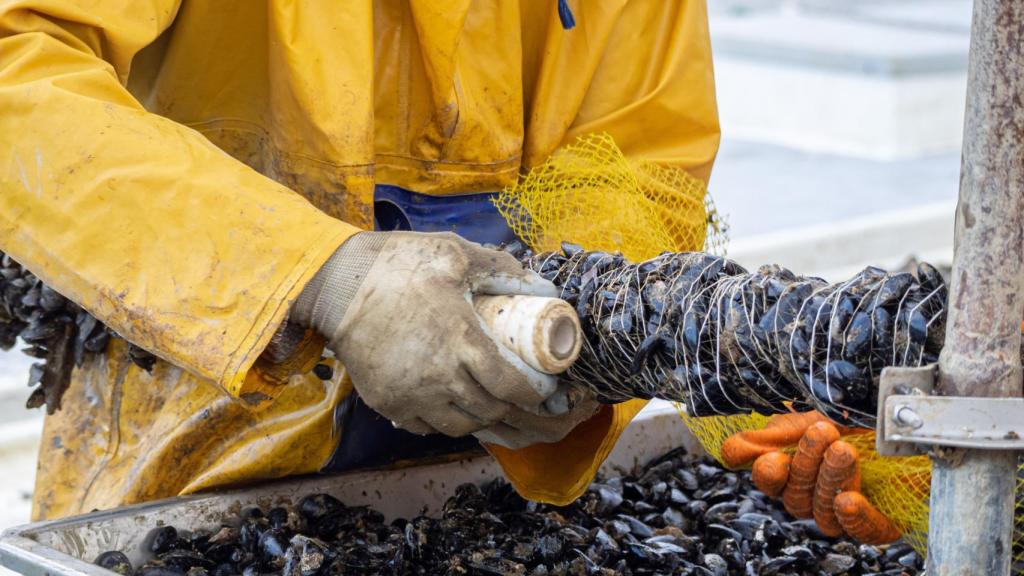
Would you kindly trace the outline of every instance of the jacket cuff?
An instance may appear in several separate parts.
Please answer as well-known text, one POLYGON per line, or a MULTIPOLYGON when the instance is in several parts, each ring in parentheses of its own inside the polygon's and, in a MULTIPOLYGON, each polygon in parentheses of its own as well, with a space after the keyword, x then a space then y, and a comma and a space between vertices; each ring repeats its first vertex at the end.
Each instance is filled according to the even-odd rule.
MULTIPOLYGON (((343 242, 359 231, 355 228, 338 220, 337 224, 319 245, 312 247, 294 267, 289 279, 282 285, 261 312, 245 340, 233 355, 218 382, 228 393, 245 401, 250 405, 257 406, 276 397, 288 378, 266 377, 267 371, 253 370, 259 358, 263 355, 279 327, 285 322, 292 304, 304 288, 343 242)), ((315 355, 306 348, 314 345, 311 340, 302 346, 304 356, 300 359, 288 359, 287 365, 313 366, 316 362, 309 359, 315 355)), ((317 360, 323 348, 322 338, 315 354, 317 360)), ((280 373, 271 369, 270 373, 280 373)))
POLYGON ((333 335, 340 324, 367 274, 388 237, 387 233, 375 232, 361 232, 352 236, 337 249, 302 291, 290 313, 290 320, 298 325, 311 328, 321 335, 333 335))

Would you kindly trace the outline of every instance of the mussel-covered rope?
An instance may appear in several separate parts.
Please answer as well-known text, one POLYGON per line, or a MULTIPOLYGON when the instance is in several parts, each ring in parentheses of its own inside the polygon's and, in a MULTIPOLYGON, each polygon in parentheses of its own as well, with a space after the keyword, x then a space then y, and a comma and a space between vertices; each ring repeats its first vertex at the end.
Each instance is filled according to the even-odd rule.
POLYGON ((750 272, 724 258, 704 253, 665 253, 644 262, 630 263, 617 253, 590 252, 564 242, 561 251, 535 254, 517 243, 503 248, 561 288, 561 297, 576 306, 586 338, 580 358, 565 376, 571 382, 591 389, 606 402, 618 402, 633 398, 659 398, 680 401, 693 416, 728 415, 754 412, 768 414, 815 407, 843 424, 874 427, 879 374, 885 366, 915 366, 936 361, 944 338, 946 286, 934 267, 921 263, 916 276, 907 272, 891 274, 870 266, 845 282, 831 284, 819 278, 798 276, 775 264, 750 272))
MULTIPOLYGON (((28 399, 27 406, 33 408, 45 405, 50 414, 59 408, 61 397, 69 382, 73 366, 82 364, 87 354, 104 352, 111 338, 118 335, 80 307, 51 288, 7 255, 0 251, 0 349, 9 350, 15 346, 19 338, 27 345, 23 352, 42 361, 32 365, 29 371, 28 385, 35 388, 28 399)), ((158 358, 134 345, 129 345, 129 357, 137 365, 149 372, 158 358)))
MULTIPOLYGON (((609 403, 635 398, 660 398, 682 402, 692 416, 785 412, 791 409, 817 408, 841 423, 873 427, 879 373, 886 366, 914 366, 936 361, 944 336, 946 289, 940 274, 928 264, 919 265, 917 276, 907 273, 890 274, 871 266, 845 282, 830 284, 819 278, 798 276, 774 264, 751 272, 724 258, 704 253, 665 253, 644 262, 630 263, 621 254, 586 251, 565 242, 561 251, 536 254, 516 243, 503 248, 561 288, 561 296, 577 309, 586 338, 580 358, 565 376, 568 381, 589 388, 609 403)), ((57 409, 73 365, 80 365, 86 354, 104 351, 114 333, 86 311, 56 292, 4 254, 0 260, 0 348, 11 349, 20 337, 28 346, 23 352, 43 360, 30 368, 29 386, 37 386, 27 405, 57 409)), ((132 344, 128 356, 143 369, 151 369, 157 357, 132 344)))

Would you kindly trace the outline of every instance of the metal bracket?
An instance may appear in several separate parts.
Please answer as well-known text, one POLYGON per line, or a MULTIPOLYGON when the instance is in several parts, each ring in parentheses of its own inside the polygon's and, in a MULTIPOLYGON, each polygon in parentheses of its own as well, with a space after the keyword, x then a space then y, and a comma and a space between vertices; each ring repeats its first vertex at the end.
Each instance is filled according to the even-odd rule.
POLYGON ((932 396, 936 373, 936 365, 917 368, 886 368, 882 373, 880 383, 876 443, 876 451, 883 456, 902 456, 918 454, 927 446, 961 447, 994 450, 1024 450, 1024 398, 995 398, 932 396))
POLYGON ((910 394, 927 395, 933 391, 937 373, 937 365, 931 364, 926 366, 916 367, 887 367, 883 369, 880 378, 877 414, 876 447, 877 453, 883 456, 909 456, 921 454, 919 448, 913 444, 889 439, 891 421, 887 421, 887 412, 885 408, 888 398, 910 394))

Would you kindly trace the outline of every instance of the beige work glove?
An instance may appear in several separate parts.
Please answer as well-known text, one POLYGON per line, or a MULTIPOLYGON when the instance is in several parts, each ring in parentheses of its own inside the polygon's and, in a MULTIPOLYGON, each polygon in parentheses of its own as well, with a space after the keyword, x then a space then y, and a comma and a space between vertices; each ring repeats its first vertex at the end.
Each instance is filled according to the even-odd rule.
POLYGON ((555 286, 523 267, 510 255, 469 242, 451 233, 362 232, 345 242, 309 283, 293 307, 290 320, 318 331, 347 369, 357 391, 367 405, 400 427, 418 434, 441 433, 454 437, 476 434, 481 440, 513 448, 559 440, 596 410, 594 399, 559 388, 556 378, 534 370, 491 338, 470 302, 473 294, 558 296, 555 286))

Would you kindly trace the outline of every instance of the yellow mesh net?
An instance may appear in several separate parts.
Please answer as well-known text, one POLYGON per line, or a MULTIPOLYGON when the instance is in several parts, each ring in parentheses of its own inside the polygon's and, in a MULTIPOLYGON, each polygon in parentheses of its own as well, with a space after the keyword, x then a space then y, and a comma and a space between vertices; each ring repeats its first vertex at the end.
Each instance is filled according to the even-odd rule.
MULTIPOLYGON (((923 555, 927 545, 928 502, 931 474, 931 462, 926 456, 883 458, 875 451, 875 433, 845 435, 844 440, 856 448, 861 457, 862 492, 879 510, 891 519, 904 534, 904 539, 923 555)), ((721 462, 720 448, 725 439, 737 432, 763 428, 767 423, 769 417, 756 414, 733 416, 722 416, 699 418, 690 417, 681 412, 680 415, 710 455, 721 462)))
MULTIPOLYGON (((647 161, 626 158, 607 134, 585 136, 558 151, 550 160, 530 171, 517 185, 506 190, 496 200, 499 209, 519 237, 537 251, 557 250, 561 241, 570 241, 590 250, 619 251, 632 261, 648 259, 662 252, 702 250, 722 255, 727 238, 727 229, 706 193, 704 183, 681 169, 663 167, 647 161)), ((861 456, 863 494, 901 529, 907 542, 923 554, 926 549, 931 463, 926 456, 883 458, 875 452, 873 432, 843 438, 856 446, 861 456)), ((680 415, 710 455, 720 460, 720 447, 726 438, 739 431, 762 428, 768 420, 767 416, 749 415, 696 418, 680 415)), ((1024 464, 1018 476, 1017 524, 1024 521, 1024 464)), ((1018 529, 1015 535, 1016 562, 1024 561, 1024 534, 1018 529)))
POLYGON ((707 199, 704 183, 681 169, 664 167, 645 160, 633 160, 626 158, 607 134, 598 134, 578 139, 576 143, 562 148, 544 164, 533 169, 514 187, 499 195, 496 202, 499 210, 519 237, 536 251, 557 250, 561 242, 567 240, 592 250, 619 251, 632 260, 643 260, 666 250, 700 250, 703 246, 721 247, 725 241, 724 227, 717 218, 717 212, 707 199))

